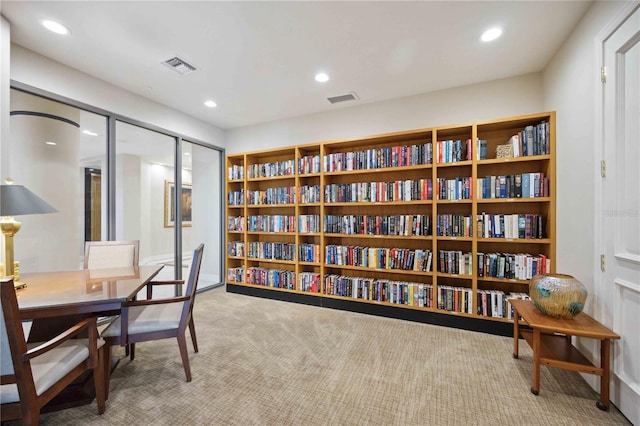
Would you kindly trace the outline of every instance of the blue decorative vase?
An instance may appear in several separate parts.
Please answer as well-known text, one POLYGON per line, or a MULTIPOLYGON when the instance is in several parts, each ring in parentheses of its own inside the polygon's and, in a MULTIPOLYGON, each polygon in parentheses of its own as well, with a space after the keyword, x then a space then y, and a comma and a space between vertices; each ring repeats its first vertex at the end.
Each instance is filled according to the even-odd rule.
POLYGON ((529 294, 536 308, 544 314, 557 318, 571 319, 583 310, 588 293, 586 287, 578 280, 571 275, 561 274, 543 274, 534 276, 530 281, 529 286, 529 294))

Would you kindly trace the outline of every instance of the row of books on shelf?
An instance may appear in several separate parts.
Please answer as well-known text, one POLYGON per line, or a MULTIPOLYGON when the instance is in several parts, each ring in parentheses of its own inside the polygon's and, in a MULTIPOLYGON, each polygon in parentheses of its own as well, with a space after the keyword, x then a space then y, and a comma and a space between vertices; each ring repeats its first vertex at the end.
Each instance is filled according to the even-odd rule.
MULTIPOLYGON (((501 145, 509 147, 509 157, 519 157, 550 154, 550 125, 548 121, 543 121, 536 125, 532 125, 526 126, 523 130, 516 133, 501 145)), ((488 159, 488 140, 478 138, 476 146, 477 146, 477 159, 480 160, 488 159)), ((496 158, 499 156, 496 153, 496 158)))
POLYGON ((453 237, 472 237, 472 218, 470 215, 454 214, 438 214, 436 218, 436 236, 453 237))
POLYGON ((293 176, 295 173, 295 160, 291 159, 292 160, 287 160, 257 164, 251 164, 247 165, 247 175, 249 179, 254 178, 259 178, 283 176, 293 176))
POLYGON ((315 272, 301 272, 298 277, 299 289, 300 291, 316 293, 320 293, 321 282, 321 278, 319 273, 315 272))
POLYGON ((228 205, 233 206, 237 206, 244 205, 244 200, 245 198, 244 193, 244 189, 240 189, 242 190, 237 190, 229 191, 228 194, 228 205))
POLYGON ((227 230, 232 231, 237 231, 241 232, 244 231, 244 227, 245 221, 243 216, 228 216, 227 221, 227 230))
POLYGON ((472 314, 473 312, 473 292, 471 288, 446 285, 437 285, 437 309, 453 312, 472 314))
POLYGON ((303 185, 299 187, 300 191, 298 201, 300 204, 311 203, 317 203, 321 202, 321 193, 319 185, 303 185))
POLYGON ((292 243, 282 242, 269 242, 257 241, 255 242, 249 242, 248 245, 247 256, 251 258, 268 259, 277 260, 294 261, 296 253, 296 245, 292 243))
POLYGON ((469 252, 465 253, 459 250, 439 250, 439 271, 443 273, 461 275, 473 275, 473 255, 469 252))
POLYGON ((276 288, 295 290, 296 289, 296 276, 295 272, 286 270, 262 268, 263 267, 250 267, 246 269, 246 283, 276 288))
POLYGON ((407 305, 419 307, 431 307, 432 293, 433 286, 429 284, 372 278, 354 277, 331 274, 327 274, 324 278, 324 294, 347 297, 364 300, 407 305))
POLYGON ((324 215, 324 233, 355 235, 378 235, 401 236, 426 236, 431 235, 431 217, 428 215, 414 215, 324 215))
POLYGON ((252 215, 247 217, 247 229, 251 232, 295 232, 296 215, 252 215))
POLYGON ((231 180, 239 180, 244 179, 244 166, 240 165, 233 165, 229 167, 228 168, 228 179, 231 180))
POLYGON ((405 145, 399 146, 374 148, 351 152, 336 152, 325 155, 323 159, 323 168, 324 172, 330 172, 347 171, 393 167, 399 167, 432 164, 433 158, 431 142, 423 144, 405 145))
POLYGON ((320 173, 321 170, 320 157, 319 153, 314 155, 307 155, 299 158, 298 163, 298 171, 301 175, 305 174, 320 173))
POLYGON ((227 244, 227 254, 228 256, 239 257, 244 257, 245 255, 245 246, 244 242, 240 241, 229 241, 227 244))
POLYGON ((303 262, 320 262, 320 244, 301 243, 298 250, 299 260, 303 262))
POLYGON ((414 250, 403 248, 386 248, 355 246, 327 245, 325 248, 325 260, 326 264, 333 265, 355 266, 364 268, 413 271, 422 271, 427 272, 431 271, 432 253, 430 250, 424 250, 418 249, 414 250))
POLYGON ((439 178, 436 179, 436 194, 438 194, 438 199, 443 200, 449 200, 472 199, 473 193, 472 177, 457 177, 453 179, 439 178))
POLYGON ((466 140, 444 140, 436 142, 436 147, 437 163, 452 163, 472 160, 472 142, 470 138, 466 140))
MULTIPOLYGON (((320 290, 320 273, 302 271, 299 275, 301 286, 297 288, 295 273, 291 271, 255 267, 247 268, 246 281, 244 281, 244 267, 228 268, 227 279, 231 282, 242 282, 270 287, 318 293, 364 300, 383 302, 429 308, 433 307, 432 301, 433 289, 432 284, 381 279, 345 276, 327 273, 324 277, 324 286, 320 290)), ((531 299, 528 294, 520 292, 505 293, 501 290, 491 290, 479 289, 476 295, 478 315, 497 318, 514 319, 514 311, 508 301, 510 299, 531 299)), ((438 285, 436 297, 437 309, 454 312, 473 314, 473 289, 466 287, 438 285)))
POLYGON ((514 320, 514 309, 508 302, 509 299, 522 299, 529 300, 530 298, 528 294, 524 293, 512 292, 508 294, 500 290, 487 290, 479 289, 477 293, 477 314, 484 316, 498 318, 505 318, 510 320, 514 320))
POLYGON ((319 233, 321 228, 320 225, 320 215, 298 215, 298 233, 319 233))
POLYGON ((540 239, 545 238, 544 222, 542 214, 488 214, 484 212, 478 215, 477 220, 478 236, 482 238, 530 239, 540 239))
POLYGON ((477 192, 481 198, 485 199, 508 198, 528 198, 549 197, 549 179, 542 173, 535 173, 528 173, 507 175, 495 176, 487 176, 477 179, 477 192))
POLYGON ((382 202, 403 201, 432 200, 432 188, 431 179, 417 179, 415 180, 392 181, 386 182, 365 182, 334 184, 329 184, 325 185, 324 194, 324 199, 326 203, 341 202, 382 202))
POLYGON ((551 272, 551 260, 542 254, 537 255, 525 254, 501 253, 477 253, 478 261, 478 277, 490 277, 504 279, 530 280, 535 275, 551 272))
MULTIPOLYGON (((429 235, 430 227, 428 215, 407 215, 369 216, 368 222, 364 222, 364 216, 330 216, 325 216, 325 232, 336 233, 345 233, 377 235, 429 235), (390 231, 389 218, 395 218, 393 226, 390 231), (382 222, 377 222, 386 217, 386 225, 381 228, 382 222), (395 234, 389 232, 405 232, 395 234), (413 234, 406 234, 410 230, 413 234)), ((483 212, 477 216, 478 237, 483 238, 529 239, 545 239, 544 221, 543 214, 488 214, 483 212)), ((247 228, 249 232, 295 232, 296 215, 252 215, 247 218, 247 228)), ((436 218, 436 235, 440 237, 472 237, 472 227, 471 216, 458 214, 439 214, 436 218)), ((299 233, 315 233, 320 232, 320 215, 297 215, 299 233)), ((228 216, 227 230, 244 232, 244 216, 228 216)))
POLYGON ((296 197, 296 186, 287 186, 285 187, 273 187, 262 190, 247 190, 247 203, 250 205, 266 205, 289 204, 295 203, 296 197))

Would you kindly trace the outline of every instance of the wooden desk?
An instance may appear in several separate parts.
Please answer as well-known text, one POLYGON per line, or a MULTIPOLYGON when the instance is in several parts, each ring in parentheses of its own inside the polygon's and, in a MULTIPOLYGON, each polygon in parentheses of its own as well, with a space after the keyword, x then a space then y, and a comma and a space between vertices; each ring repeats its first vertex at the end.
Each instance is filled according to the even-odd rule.
MULTIPOLYGON (((62 332, 88 316, 106 316, 119 314, 123 302, 134 299, 139 291, 158 274, 164 265, 147 265, 136 267, 23 274, 20 279, 28 285, 16 292, 22 320, 33 319, 28 341, 33 342, 45 341, 62 332)), ((42 411, 45 412, 90 403, 93 399, 92 377, 84 377, 82 381, 71 386, 51 401, 42 411)))
POLYGON ((538 395, 540 388, 540 365, 593 374, 600 376, 600 399, 596 404, 599 409, 606 410, 610 407, 609 395, 610 377, 610 339, 620 339, 618 335, 585 313, 581 313, 572 319, 558 319, 542 314, 531 301, 518 299, 509 299, 515 311, 514 319, 518 319, 518 314, 532 330, 520 330, 518 320, 514 321, 514 358, 518 358, 519 332, 533 349, 533 383, 531 389, 532 394, 538 395), (600 367, 596 367, 571 344, 571 336, 599 339, 601 343, 600 358, 600 367))

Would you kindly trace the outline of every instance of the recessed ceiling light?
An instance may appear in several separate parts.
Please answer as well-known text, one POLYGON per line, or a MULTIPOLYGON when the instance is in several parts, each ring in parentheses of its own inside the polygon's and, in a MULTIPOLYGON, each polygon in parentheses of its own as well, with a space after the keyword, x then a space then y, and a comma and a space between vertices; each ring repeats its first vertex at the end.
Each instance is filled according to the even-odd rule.
POLYGON ((322 72, 315 75, 315 80, 322 83, 326 82, 329 80, 329 76, 325 73, 322 72))
POLYGON ((205 106, 212 108, 216 107, 218 105, 212 100, 208 100, 204 102, 205 106))
POLYGON ((185 156, 189 156, 192 155, 188 152, 185 152, 184 154, 185 156))
POLYGON ((99 134, 94 132, 93 132, 87 129, 85 130, 83 130, 82 133, 92 136, 96 136, 99 134))
POLYGON ((65 35, 70 34, 70 30, 63 25, 57 22, 50 20, 42 20, 41 22, 44 27, 53 32, 57 34, 65 35))
POLYGON ((481 39, 483 42, 487 42, 492 41, 496 39, 501 36, 502 32, 502 28, 495 27, 486 31, 482 34, 481 39))
POLYGON ((45 144, 54 146, 58 144, 56 142, 48 141, 46 142, 45 143, 45 144))

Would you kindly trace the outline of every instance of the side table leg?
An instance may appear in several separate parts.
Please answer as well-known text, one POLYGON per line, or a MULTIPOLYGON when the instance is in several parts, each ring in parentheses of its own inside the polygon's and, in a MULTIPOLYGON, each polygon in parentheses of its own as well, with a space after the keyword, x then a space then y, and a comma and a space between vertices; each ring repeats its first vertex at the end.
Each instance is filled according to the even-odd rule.
POLYGON ((514 341, 513 358, 517 359, 519 355, 519 318, 517 310, 514 307, 514 341))
POLYGON ((610 389, 610 340, 605 338, 601 340, 601 366, 603 373, 601 377, 600 390, 600 400, 595 404, 599 409, 604 411, 608 410, 610 403, 610 397, 609 393, 610 389))
POLYGON ((531 392, 535 395, 539 395, 540 383, 540 344, 541 334, 539 329, 534 328, 533 331, 533 384, 531 388, 531 392))

